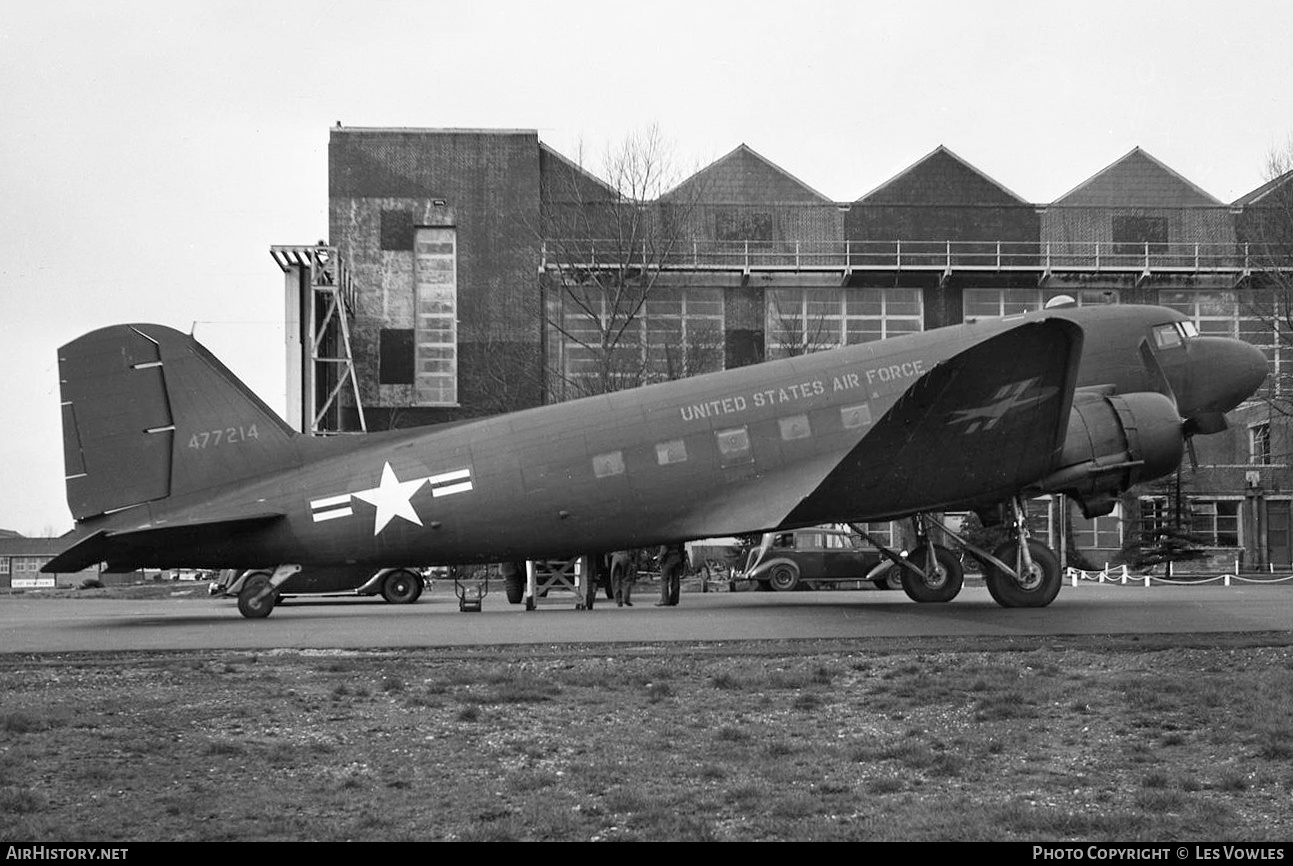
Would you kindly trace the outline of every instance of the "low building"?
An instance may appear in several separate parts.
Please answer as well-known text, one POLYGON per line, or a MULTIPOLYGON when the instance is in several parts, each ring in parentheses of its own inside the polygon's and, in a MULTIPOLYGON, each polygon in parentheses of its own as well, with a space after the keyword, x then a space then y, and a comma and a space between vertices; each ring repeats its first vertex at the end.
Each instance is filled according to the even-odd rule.
POLYGON ((70 573, 44 574, 39 571, 43 566, 66 548, 67 540, 58 538, 30 538, 8 531, 0 530, 0 589, 32 589, 80 586, 84 580, 101 580, 100 567, 96 565, 80 572, 70 573))

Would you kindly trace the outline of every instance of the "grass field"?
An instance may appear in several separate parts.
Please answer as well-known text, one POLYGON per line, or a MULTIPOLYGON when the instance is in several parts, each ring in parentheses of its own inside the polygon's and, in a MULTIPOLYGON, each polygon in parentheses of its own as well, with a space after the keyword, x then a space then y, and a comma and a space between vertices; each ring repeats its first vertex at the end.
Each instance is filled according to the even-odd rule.
POLYGON ((170 840, 890 840, 1281 841, 1293 837, 1293 653, 1288 634, 1234 637, 791 643, 546 646, 388 652, 273 652, 0 658, 0 840, 49 843, 170 840))

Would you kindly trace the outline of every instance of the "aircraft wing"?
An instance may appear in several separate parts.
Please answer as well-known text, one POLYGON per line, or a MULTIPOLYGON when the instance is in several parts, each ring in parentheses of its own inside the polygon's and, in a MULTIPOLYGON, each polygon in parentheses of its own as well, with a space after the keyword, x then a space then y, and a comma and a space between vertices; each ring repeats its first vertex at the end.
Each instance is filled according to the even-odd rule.
POLYGON ((1025 323, 978 343, 942 362, 918 380, 825 479, 794 509, 784 525, 848 519, 850 509, 863 519, 886 519, 925 510, 931 511, 1000 501, 1045 476, 1063 447, 1081 354, 1082 330, 1075 324, 1058 318, 1025 323), (872 513, 871 503, 885 502, 883 513, 872 513))
POLYGON ((161 548, 185 549, 197 545, 214 545, 237 540, 240 536, 282 519, 282 513, 265 513, 233 518, 200 519, 169 523, 131 530, 99 530, 83 538, 48 562, 40 571, 48 573, 67 573, 79 571, 98 562, 107 562, 110 571, 131 570, 140 564, 140 555, 161 548))

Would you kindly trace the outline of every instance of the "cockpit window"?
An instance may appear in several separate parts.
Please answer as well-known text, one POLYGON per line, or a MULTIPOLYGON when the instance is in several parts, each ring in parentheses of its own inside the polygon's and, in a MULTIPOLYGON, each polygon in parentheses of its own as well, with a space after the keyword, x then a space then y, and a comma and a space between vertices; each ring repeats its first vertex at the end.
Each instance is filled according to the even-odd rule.
POLYGON ((1177 325, 1173 323, 1153 327, 1153 334, 1155 342, 1157 348, 1162 349, 1174 348, 1181 345, 1183 340, 1182 334, 1177 325))
POLYGON ((1195 323, 1191 321, 1178 322, 1178 325, 1187 339, 1199 336, 1199 331, 1195 323))

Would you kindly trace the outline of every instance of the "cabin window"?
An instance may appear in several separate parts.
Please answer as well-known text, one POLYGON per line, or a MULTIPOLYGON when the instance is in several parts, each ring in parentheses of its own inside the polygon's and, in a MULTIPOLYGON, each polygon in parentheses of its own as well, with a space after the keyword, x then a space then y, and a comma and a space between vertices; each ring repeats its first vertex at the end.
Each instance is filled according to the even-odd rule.
MULTIPOLYGON (((1183 313, 1202 335, 1233 337, 1239 336, 1241 313, 1236 295, 1230 291, 1192 291, 1164 290, 1159 293, 1159 304, 1183 313)), ((1269 327, 1263 329, 1259 326, 1257 330, 1264 336, 1269 327)), ((1250 340, 1261 346, 1261 341, 1250 340)), ((1254 316, 1259 321, 1261 316, 1254 316)))
POLYGON ((625 468, 622 450, 593 456, 593 466, 595 478, 603 478, 625 474, 625 468))
POLYGON ((688 459, 684 440, 677 439, 656 444, 657 461, 662 466, 684 462, 688 459))
POLYGON ((842 407, 840 411, 841 413, 842 424, 845 429, 855 429, 870 426, 872 422, 871 412, 868 404, 860 404, 852 406, 842 407))
POLYGON ((716 437, 720 458, 721 465, 725 467, 752 462, 752 455, 750 441, 747 427, 742 427, 716 431, 716 437))
POLYGON ((1157 348, 1162 349, 1168 349, 1177 347, 1182 344, 1182 339, 1181 334, 1174 324, 1156 326, 1153 330, 1153 334, 1157 348))
POLYGON ((458 406, 457 383, 457 312, 456 230, 452 228, 417 228, 415 235, 415 289, 416 321, 415 348, 416 366, 415 391, 417 404, 425 406, 458 406))
POLYGON ((783 441, 790 441, 808 438, 811 434, 808 417, 802 414, 786 418, 779 419, 780 433, 783 441))

